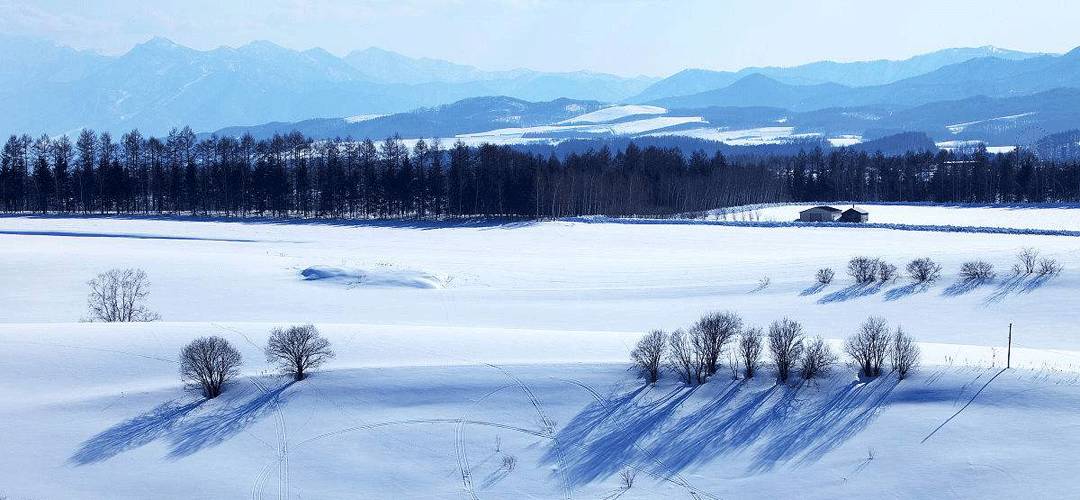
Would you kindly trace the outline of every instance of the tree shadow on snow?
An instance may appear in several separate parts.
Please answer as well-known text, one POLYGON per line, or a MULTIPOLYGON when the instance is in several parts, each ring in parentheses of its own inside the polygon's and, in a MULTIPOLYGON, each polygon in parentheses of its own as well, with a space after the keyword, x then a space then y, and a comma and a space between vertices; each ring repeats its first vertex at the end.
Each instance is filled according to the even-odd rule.
POLYGON ((650 451, 663 465, 664 472, 670 474, 678 472, 692 465, 707 462, 720 456, 741 450, 754 442, 765 432, 782 421, 792 406, 798 392, 798 387, 775 385, 748 396, 733 408, 728 407, 743 389, 743 384, 736 384, 720 398, 685 416, 665 430, 665 438, 657 441, 650 451))
POLYGON ((896 301, 909 296, 927 291, 930 287, 930 285, 925 283, 912 283, 900 286, 890 289, 885 294, 885 301, 896 301))
POLYGON ((967 279, 961 278, 944 289, 941 295, 945 297, 955 297, 964 295, 974 291, 981 286, 991 283, 993 279, 981 279, 969 278, 967 279))
POLYGON ((870 423, 884 405, 899 382, 895 377, 884 376, 867 382, 853 382, 837 391, 832 397, 826 398, 808 410, 803 411, 782 426, 781 431, 764 440, 751 464, 751 470, 760 471, 768 470, 779 464, 795 459, 799 464, 812 463, 861 431, 870 423))
POLYGON ((1030 293, 1040 288, 1057 275, 1055 272, 1048 274, 1022 275, 1014 275, 1002 281, 997 287, 984 301, 987 305, 1002 301, 1010 295, 1023 294, 1030 293))
POLYGON ((874 283, 870 284, 854 284, 837 291, 827 294, 817 301, 820 304, 843 302, 856 299, 867 296, 873 295, 879 292, 883 286, 879 283, 874 283))
POLYGON ((171 446, 168 456, 173 459, 187 456, 204 448, 223 442, 275 409, 283 402, 282 393, 294 382, 290 382, 264 393, 260 391, 249 399, 244 399, 251 391, 233 395, 228 393, 217 401, 200 400, 184 403, 175 400, 164 403, 147 412, 115 425, 84 442, 68 461, 76 465, 85 465, 107 460, 126 451, 143 446, 159 439, 167 439, 171 446), (202 408, 208 411, 188 422, 188 417, 205 405, 216 409, 202 408))
POLYGON ((542 459, 545 464, 557 464, 562 461, 562 469, 571 485, 582 485, 614 475, 626 465, 641 460, 640 444, 656 433, 659 428, 696 389, 680 387, 651 402, 639 402, 635 401, 642 392, 643 387, 605 403, 595 402, 589 405, 567 423, 556 435, 558 443, 564 443, 561 452, 551 447, 542 459))
POLYGON ((203 404, 205 400, 184 403, 174 400, 162 404, 145 413, 115 425, 84 442, 69 460, 72 464, 85 465, 105 461, 121 453, 150 443, 168 434, 189 414, 203 404))
POLYGON ((827 286, 820 283, 815 284, 806 288, 800 292, 800 296, 808 296, 815 295, 823 290, 827 286))
MULTIPOLYGON (((678 388, 649 404, 635 392, 614 400, 607 407, 596 402, 582 410, 558 433, 566 473, 572 484, 579 485, 610 477, 628 464, 663 478, 725 456, 746 451, 752 452, 749 470, 768 470, 778 464, 794 460, 800 464, 813 462, 866 428, 886 404, 898 382, 894 377, 885 376, 868 382, 853 382, 839 387, 778 384, 763 386, 744 381, 731 381, 717 387, 716 395, 685 414, 677 410, 697 389, 678 388)), ((544 459, 550 464, 557 463, 556 452, 552 449, 544 459)))
POLYGON ((285 390, 292 386, 296 381, 291 381, 267 392, 260 392, 254 397, 238 405, 222 407, 218 410, 202 416, 178 428, 170 436, 172 447, 168 457, 175 459, 190 455, 204 448, 217 445, 242 431, 250 425, 274 411, 284 402, 283 394, 285 390))

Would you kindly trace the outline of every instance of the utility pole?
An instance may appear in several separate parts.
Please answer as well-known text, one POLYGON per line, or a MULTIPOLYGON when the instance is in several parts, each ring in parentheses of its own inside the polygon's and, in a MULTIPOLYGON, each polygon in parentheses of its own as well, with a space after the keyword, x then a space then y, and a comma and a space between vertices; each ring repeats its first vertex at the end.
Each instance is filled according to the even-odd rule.
POLYGON ((1011 346, 1012 332, 1013 326, 1011 322, 1009 325, 1008 343, 1007 356, 1007 368, 1011 368, 1011 346))

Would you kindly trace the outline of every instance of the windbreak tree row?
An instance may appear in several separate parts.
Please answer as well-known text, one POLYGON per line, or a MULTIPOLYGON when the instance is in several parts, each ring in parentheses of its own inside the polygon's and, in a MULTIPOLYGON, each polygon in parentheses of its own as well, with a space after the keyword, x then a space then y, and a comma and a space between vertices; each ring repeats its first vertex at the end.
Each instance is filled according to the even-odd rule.
POLYGON ((199 138, 186 127, 163 138, 145 137, 135 130, 116 138, 84 129, 76 138, 11 136, 0 151, 0 210, 7 212, 91 213, 360 218, 517 217, 542 218, 584 215, 659 216, 753 203, 837 200, 933 202, 1019 202, 1080 201, 1080 164, 1041 161, 1026 151, 992 156, 981 150, 968 155, 945 152, 884 156, 842 149, 825 152, 818 150, 787 156, 727 156, 652 146, 642 148, 632 143, 616 152, 606 147, 564 157, 536 155, 507 146, 454 144, 393 138, 381 141, 341 139, 314 141, 297 132, 256 141, 252 136, 199 138))

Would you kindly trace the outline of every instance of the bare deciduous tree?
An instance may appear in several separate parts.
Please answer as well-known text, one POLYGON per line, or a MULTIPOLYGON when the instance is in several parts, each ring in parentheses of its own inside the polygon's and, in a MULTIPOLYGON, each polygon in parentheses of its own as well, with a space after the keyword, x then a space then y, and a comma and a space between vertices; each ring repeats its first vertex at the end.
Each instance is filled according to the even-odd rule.
POLYGON ((742 360, 744 367, 744 377, 751 378, 755 375, 763 349, 762 331, 761 328, 746 328, 741 335, 738 348, 739 356, 742 360))
POLYGON ((836 362, 836 357, 829 345, 819 336, 804 343, 803 348, 803 354, 800 361, 800 374, 804 379, 809 380, 827 374, 832 365, 836 362))
POLYGON ((727 344, 738 335, 739 331, 742 327, 742 320, 736 313, 730 312, 711 313, 704 316, 697 322, 691 330, 694 346, 701 356, 705 376, 710 376, 716 373, 721 357, 727 344))
POLYGON ((994 277, 994 269, 993 265, 984 261, 979 260, 962 263, 959 275, 962 280, 974 282, 988 281, 994 277))
POLYGON ((904 379, 914 369, 918 366, 920 357, 920 350, 918 346, 911 337, 905 334, 902 328, 898 327, 893 335, 892 344, 890 351, 892 368, 897 374, 899 379, 904 379))
POLYGON ((868 284, 872 283, 877 279, 880 260, 862 256, 853 258, 849 261, 848 268, 848 274, 854 279, 857 284, 868 284))
POLYGON ((1018 265, 1013 267, 1017 274, 1033 274, 1036 270, 1039 254, 1038 250, 1029 247, 1021 250, 1017 255, 1018 265))
POLYGON ((277 364, 284 373, 292 375, 296 381, 303 380, 308 373, 334 357, 329 341, 322 337, 314 326, 310 325, 292 326, 285 329, 276 328, 272 331, 265 350, 266 357, 268 362, 277 364))
POLYGON ((878 278, 881 283, 889 283, 896 279, 898 272, 897 266, 880 260, 878 267, 878 278))
POLYGON ((1055 259, 1049 258, 1042 258, 1039 262, 1036 273, 1041 276, 1051 276, 1061 273, 1062 267, 1055 259))
POLYGON ((620 470, 620 478, 624 488, 629 490, 633 486, 637 473, 637 471, 628 467, 620 470))
POLYGON ((698 377, 697 365, 694 353, 691 344, 683 330, 680 329, 675 331, 669 336, 668 363, 669 367, 688 385, 694 384, 698 377))
POLYGON ((770 325, 768 333, 768 342, 773 361, 776 366, 778 379, 782 383, 787 382, 790 376, 791 371, 798 361, 801 355, 802 341, 802 327, 798 322, 785 318, 779 321, 775 321, 770 325))
POLYGON ((640 339, 631 354, 632 359, 649 384, 657 382, 660 375, 660 369, 667 343, 667 334, 661 330, 653 330, 640 339))
POLYGON ((845 343, 845 351, 859 368, 861 374, 867 377, 876 377, 880 375, 882 366, 889 348, 889 338, 887 322, 883 318, 869 317, 860 327, 859 332, 848 338, 845 343))
POLYGON ((929 283, 937 280, 940 276, 941 266, 929 258, 920 258, 912 261, 908 264, 906 270, 911 280, 916 283, 929 283))
POLYGON ((150 284, 144 271, 130 268, 126 269, 113 269, 101 274, 89 281, 88 309, 91 321, 116 322, 132 322, 153 321, 159 319, 158 315, 147 308, 146 300, 150 293, 150 284))
POLYGON ((815 279, 818 284, 825 286, 831 284, 835 276, 835 272, 830 268, 820 268, 815 275, 815 279))
POLYGON ((223 338, 215 336, 198 338, 185 346, 180 355, 180 376, 189 386, 199 389, 205 398, 212 399, 220 395, 225 384, 230 380, 235 377, 242 360, 240 353, 223 338))

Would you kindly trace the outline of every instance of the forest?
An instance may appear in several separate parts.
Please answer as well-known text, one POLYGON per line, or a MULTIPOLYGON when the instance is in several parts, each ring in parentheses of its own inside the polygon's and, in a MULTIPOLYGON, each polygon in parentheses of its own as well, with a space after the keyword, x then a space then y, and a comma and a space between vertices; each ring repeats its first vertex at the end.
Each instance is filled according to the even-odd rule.
POLYGON ((198 137, 187 127, 157 138, 131 131, 118 138, 84 129, 76 138, 12 135, 3 146, 0 168, 0 208, 7 213, 122 214, 182 214, 189 215, 352 218, 410 218, 433 219, 471 217, 548 218, 585 215, 663 216, 752 203, 818 201, 995 203, 1080 202, 1080 163, 1043 160, 1026 150, 990 155, 982 148, 962 153, 924 151, 893 155, 845 149, 814 149, 793 154, 724 154, 631 143, 614 149, 604 146, 561 156, 534 153, 509 146, 442 144, 437 140, 404 141, 394 136, 383 141, 340 139, 316 142, 297 132, 257 141, 251 137, 198 137))

